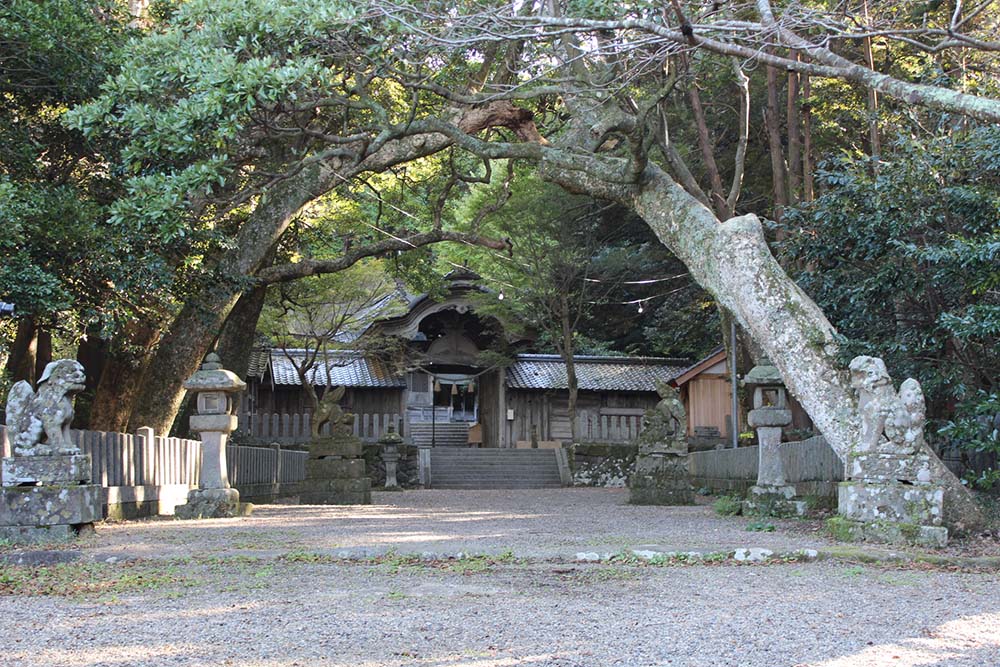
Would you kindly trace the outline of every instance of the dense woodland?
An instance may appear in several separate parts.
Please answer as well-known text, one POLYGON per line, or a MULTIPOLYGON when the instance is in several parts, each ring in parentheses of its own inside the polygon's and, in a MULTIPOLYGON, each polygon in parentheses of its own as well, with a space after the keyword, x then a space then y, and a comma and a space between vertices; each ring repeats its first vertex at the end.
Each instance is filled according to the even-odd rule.
MULTIPOLYGON (((181 383, 214 345, 230 368, 245 372, 249 349, 288 330, 281 316, 308 300, 368 303, 380 292, 438 290, 443 273, 468 264, 495 294, 483 308, 540 333, 540 346, 570 358, 574 352, 698 357, 720 344, 731 320, 739 324, 745 366, 767 353, 833 445, 851 438, 849 395, 835 373, 856 353, 882 356, 897 382, 912 375, 924 384, 937 443, 959 442, 970 455, 1000 451, 994 417, 1000 409, 1000 3, 947 0, 614 3, 592 0, 530 4, 301 0, 157 0, 150 4, 95 0, 8 0, 0 10, 0 300, 17 304, 14 318, 0 320, 4 391, 14 380, 33 379, 51 357, 76 356, 87 368, 89 388, 78 404, 79 425, 102 430, 169 429, 182 405, 181 383)), ((987 468, 974 481, 988 488, 996 475, 987 468)))

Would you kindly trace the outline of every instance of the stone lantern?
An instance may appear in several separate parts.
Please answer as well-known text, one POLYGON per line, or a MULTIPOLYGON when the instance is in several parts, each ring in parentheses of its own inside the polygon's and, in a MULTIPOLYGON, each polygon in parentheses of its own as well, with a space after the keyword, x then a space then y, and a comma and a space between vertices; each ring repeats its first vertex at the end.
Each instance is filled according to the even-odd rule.
POLYGON ((206 356, 201 368, 184 383, 184 388, 193 393, 196 404, 196 414, 190 417, 190 429, 199 433, 202 444, 202 452, 199 488, 188 493, 187 505, 177 507, 177 516, 184 518, 230 517, 249 511, 249 505, 239 503, 239 492, 229 485, 226 460, 226 443, 229 436, 238 426, 235 407, 235 396, 246 388, 246 384, 233 372, 223 369, 220 358, 213 352, 206 356))
POLYGON ((398 463, 400 458, 399 446, 403 444, 403 440, 395 430, 391 425, 385 434, 378 441, 381 448, 381 457, 385 466, 385 491, 401 491, 402 489, 398 483, 397 474, 398 463))
POLYGON ((804 503, 793 502, 796 491, 794 486, 787 484, 779 448, 783 427, 791 425, 792 415, 787 403, 787 393, 779 371, 768 359, 762 359, 760 363, 752 368, 743 381, 744 386, 753 391, 753 408, 748 414, 748 424, 757 431, 759 458, 757 484, 751 488, 747 504, 750 511, 778 515, 800 513, 804 510, 804 503))

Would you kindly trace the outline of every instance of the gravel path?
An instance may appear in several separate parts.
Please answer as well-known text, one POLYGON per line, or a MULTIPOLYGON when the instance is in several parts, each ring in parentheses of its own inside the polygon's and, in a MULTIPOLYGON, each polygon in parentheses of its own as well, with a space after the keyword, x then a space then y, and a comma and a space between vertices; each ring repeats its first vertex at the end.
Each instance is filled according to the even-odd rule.
POLYGON ((832 563, 756 566, 645 567, 602 565, 549 566, 500 566, 469 575, 426 566, 404 567, 291 563, 187 565, 192 588, 163 587, 111 600, 74 600, 62 598, 0 598, 0 628, 3 638, 0 662, 10 667, 106 667, 132 665, 298 667, 488 667, 514 665, 537 667, 673 666, 708 667, 873 667, 877 666, 992 667, 1000 663, 1000 583, 994 575, 890 570, 832 563))
POLYGON ((624 490, 571 489, 546 491, 490 492, 430 491, 375 495, 375 505, 364 507, 263 506, 251 518, 181 522, 167 519, 100 525, 97 534, 53 556, 77 560, 37 571, 0 564, 0 591, 32 591, 43 595, 0 595, 0 665, 14 667, 246 666, 251 667, 609 667, 883 667, 997 667, 1000 663, 1000 576, 995 572, 962 572, 924 566, 861 565, 844 561, 650 565, 572 562, 580 551, 611 553, 650 544, 665 550, 723 551, 752 546, 782 551, 837 547, 801 521, 779 522, 775 533, 746 532, 747 518, 715 516, 709 507, 629 507, 624 490), (486 554, 495 557, 432 561, 406 559, 394 554, 486 554), (342 561, 344 555, 389 554, 373 561, 342 561))
POLYGON ((186 522, 163 520, 102 525, 90 549, 146 557, 177 557, 189 553, 194 542, 200 554, 239 553, 257 556, 275 556, 293 549, 340 555, 380 554, 391 550, 401 553, 431 553, 443 555, 513 551, 518 557, 572 557, 579 552, 614 553, 630 548, 653 545, 665 551, 728 550, 750 546, 782 551, 820 547, 832 543, 820 534, 786 531, 749 533, 746 529, 748 518, 716 516, 708 506, 658 507, 627 505, 627 489, 558 489, 523 491, 419 491, 400 493, 375 493, 372 506, 259 506, 250 518, 186 522))

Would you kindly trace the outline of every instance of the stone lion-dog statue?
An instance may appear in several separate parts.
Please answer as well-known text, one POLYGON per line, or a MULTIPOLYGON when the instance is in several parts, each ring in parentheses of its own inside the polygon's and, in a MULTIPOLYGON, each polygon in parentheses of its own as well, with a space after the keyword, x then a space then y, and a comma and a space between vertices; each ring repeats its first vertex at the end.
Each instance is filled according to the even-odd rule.
POLYGON ((82 365, 74 360, 64 359, 48 363, 38 381, 37 394, 28 382, 22 380, 13 386, 8 395, 6 411, 6 420, 12 439, 13 455, 18 456, 43 456, 80 454, 80 449, 73 444, 70 434, 70 425, 74 416, 73 397, 85 389, 86 376, 82 365))

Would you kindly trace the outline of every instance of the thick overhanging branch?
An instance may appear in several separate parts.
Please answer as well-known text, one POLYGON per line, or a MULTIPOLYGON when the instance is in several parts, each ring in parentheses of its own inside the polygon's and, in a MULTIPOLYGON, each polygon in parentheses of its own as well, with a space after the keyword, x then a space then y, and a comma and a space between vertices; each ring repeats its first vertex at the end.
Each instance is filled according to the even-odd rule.
POLYGON ((357 248, 339 258, 324 260, 306 260, 299 262, 273 266, 259 271, 255 277, 260 284, 273 284, 287 282, 310 276, 332 273, 347 269, 365 258, 382 256, 388 253, 409 250, 441 242, 457 242, 507 252, 512 250, 511 242, 507 239, 496 239, 476 234, 444 230, 433 230, 428 232, 405 237, 391 237, 376 243, 357 248))
POLYGON ((758 11, 761 15, 764 28, 775 31, 782 43, 790 48, 798 49, 815 61, 833 68, 840 73, 834 77, 852 82, 877 91, 904 102, 938 110, 955 112, 988 122, 1000 122, 1000 100, 968 94, 942 87, 906 82, 854 63, 824 47, 813 43, 781 25, 774 15, 769 0, 757 0, 758 11))
MULTIPOLYGON (((939 110, 955 112, 988 122, 1000 122, 1000 100, 967 94, 941 87, 903 81, 852 62, 822 46, 812 42, 781 26, 779 20, 773 25, 742 22, 731 22, 704 26, 694 25, 692 35, 651 21, 637 19, 617 20, 592 20, 576 18, 541 16, 528 19, 509 18, 510 23, 526 25, 530 23, 540 27, 557 31, 574 30, 579 32, 624 31, 644 32, 688 48, 699 48, 723 55, 732 56, 812 76, 843 80, 876 90, 901 101, 939 110), (735 35, 743 34, 759 36, 769 32, 778 34, 783 45, 800 51, 810 58, 799 60, 727 40, 709 36, 708 31, 724 28, 735 35)), ((757 7, 767 4, 760 0, 757 7)))

